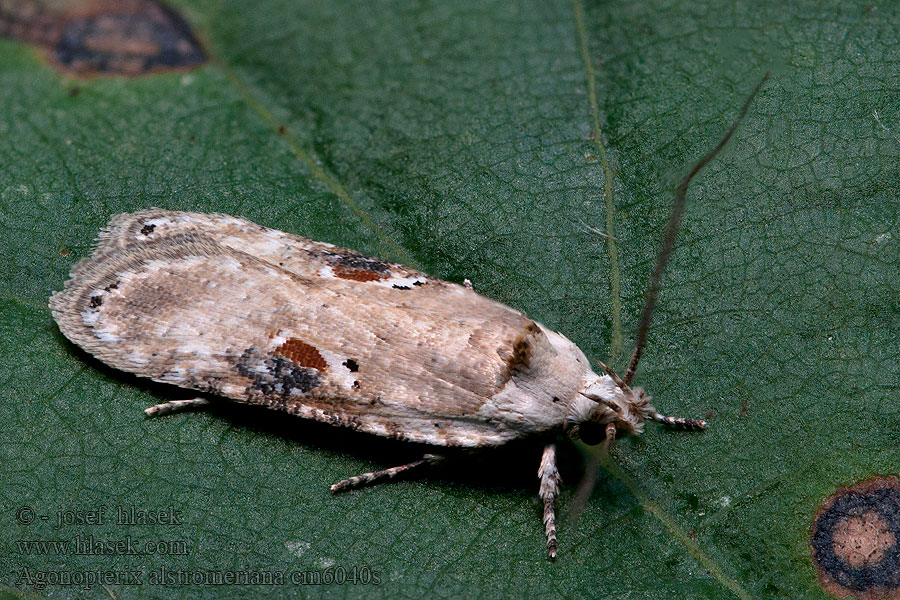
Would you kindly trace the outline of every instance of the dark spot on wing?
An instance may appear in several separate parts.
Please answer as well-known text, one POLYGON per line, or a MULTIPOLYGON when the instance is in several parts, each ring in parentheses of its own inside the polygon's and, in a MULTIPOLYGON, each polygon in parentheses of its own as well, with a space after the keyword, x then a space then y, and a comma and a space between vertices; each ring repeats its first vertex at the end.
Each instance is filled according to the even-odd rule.
POLYGON ((524 331, 515 338, 510 346, 498 348, 498 352, 505 361, 505 370, 502 383, 507 381, 518 371, 529 369, 533 346, 533 337, 540 333, 540 329, 535 322, 529 320, 525 325, 524 331))
POLYGON ((101 296, 91 296, 90 301, 90 308, 95 309, 101 306, 103 301, 101 296))
POLYGON ((206 55, 185 21, 175 12, 156 0, 82 0, 67 4, 68 10, 53 10, 34 0, 22 0, 18 2, 0 4, 0 35, 35 44, 46 49, 52 61, 62 69, 79 76, 106 75, 141 75, 152 72, 194 67, 206 62, 206 55))
POLYGON ((810 545, 820 584, 828 593, 840 597, 853 596, 861 600, 873 600, 877 598, 900 598, 900 478, 891 477, 875 477, 848 487, 841 488, 823 503, 814 519, 810 545))
POLYGON ((155 230, 156 226, 155 224, 146 224, 141 228, 140 232, 142 235, 147 236, 149 235, 155 230))
POLYGON ((245 350, 234 366, 239 374, 250 379, 251 383, 247 391, 250 396, 260 395, 267 397, 275 396, 287 399, 308 394, 315 388, 321 385, 320 372, 316 369, 300 366, 288 359, 278 355, 268 355, 259 353, 255 347, 250 347, 245 350))
POLYGON ((507 370, 512 373, 520 369, 529 367, 532 350, 531 338, 534 333, 530 328, 526 328, 526 331, 517 337, 513 343, 511 351, 506 361, 507 370))
POLYGON ((404 290, 409 290, 412 288, 408 286, 399 285, 395 284, 391 286, 393 289, 404 290))
POLYGON ((351 359, 347 359, 347 360, 343 362, 343 367, 344 366, 351 372, 358 372, 359 368, 358 364, 355 360, 351 359))
POLYGON ((382 261, 365 256, 351 250, 342 249, 333 251, 324 251, 321 256, 331 265, 335 274, 339 278, 363 282, 384 280, 390 276, 390 266, 382 261))
POLYGON ((289 338, 280 346, 275 351, 276 354, 286 357, 294 363, 301 366, 315 369, 324 373, 327 369, 327 363, 321 355, 317 348, 297 338, 289 338))
POLYGON ((338 278, 363 282, 374 281, 379 281, 387 278, 387 274, 361 269, 351 268, 340 265, 333 267, 333 272, 338 278))
POLYGON ((108 292, 118 288, 118 282, 119 284, 118 280, 117 282, 111 284, 105 287, 104 290, 108 292))
POLYGON ((388 264, 376 259, 370 258, 355 252, 347 250, 341 253, 330 253, 335 264, 351 269, 359 269, 379 273, 390 273, 390 267, 388 264))

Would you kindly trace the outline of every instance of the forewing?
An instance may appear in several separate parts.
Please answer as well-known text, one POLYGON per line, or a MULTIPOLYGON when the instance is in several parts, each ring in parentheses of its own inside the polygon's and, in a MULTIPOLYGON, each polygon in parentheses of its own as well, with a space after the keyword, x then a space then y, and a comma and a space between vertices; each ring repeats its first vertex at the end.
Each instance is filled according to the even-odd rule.
MULTIPOLYGON (((517 436, 516 431, 498 429, 478 410, 505 385, 521 356, 523 338, 540 334, 535 325, 520 313, 457 285, 431 279, 407 289, 377 285, 384 281, 322 276, 317 268, 288 270, 258 256, 259 240, 252 255, 225 245, 196 227, 136 243, 117 244, 111 235, 100 242, 94 256, 77 264, 64 290, 51 297, 51 310, 66 337, 110 365, 152 379, 366 431, 416 441, 449 445, 491 445, 517 436)), ((295 244, 295 254, 306 250, 295 244)))

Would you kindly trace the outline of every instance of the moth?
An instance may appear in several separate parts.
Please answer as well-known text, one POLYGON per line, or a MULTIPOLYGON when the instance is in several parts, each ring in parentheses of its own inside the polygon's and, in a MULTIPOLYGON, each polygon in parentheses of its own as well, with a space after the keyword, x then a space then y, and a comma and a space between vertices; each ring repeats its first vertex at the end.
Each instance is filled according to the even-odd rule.
MULTIPOLYGON (((390 438, 428 444, 435 450, 408 464, 355 476, 330 486, 336 492, 380 482, 442 460, 447 448, 483 449, 530 437, 541 439, 564 432, 591 444, 610 444, 617 434, 640 434, 647 420, 682 429, 703 429, 704 421, 666 416, 656 410, 641 387, 630 387, 644 344, 660 277, 673 245, 690 179, 723 147, 748 109, 753 95, 717 148, 701 160, 679 188, 659 262, 652 278, 634 356, 622 379, 601 363, 603 374, 594 373, 584 353, 573 342, 512 308, 476 293, 471 286, 454 284, 396 264, 259 225, 234 216, 153 209, 115 215, 99 235, 91 256, 75 264, 62 291, 52 294, 48 306, 66 338, 109 365, 145 378, 201 392, 203 397, 162 403, 145 410, 148 415, 210 404, 210 398, 229 399, 390 438)), ((544 447, 538 473, 547 551, 551 559, 557 557, 555 503, 560 483, 553 441, 544 447)))

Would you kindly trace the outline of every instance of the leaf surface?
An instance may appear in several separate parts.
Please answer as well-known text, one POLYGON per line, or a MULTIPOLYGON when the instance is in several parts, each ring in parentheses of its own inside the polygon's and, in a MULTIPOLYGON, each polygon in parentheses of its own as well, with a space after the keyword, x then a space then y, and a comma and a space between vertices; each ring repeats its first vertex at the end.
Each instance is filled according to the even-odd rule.
POLYGON ((817 508, 842 485, 898 470, 900 343, 900 202, 900 58, 897 8, 814 2, 739 2, 724 10, 704 2, 270 2, 182 1, 176 4, 212 57, 202 69, 137 78, 72 79, 53 70, 33 47, 0 40, 0 437, 0 580, 9 591, 68 598, 105 597, 101 586, 39 585, 35 573, 138 572, 141 585, 107 584, 112 597, 211 598, 223 593, 209 578, 227 572, 254 578, 224 589, 244 597, 350 597, 823 598, 809 554, 810 527, 817 508), (508 303, 572 339, 588 354, 623 369, 676 182, 723 134, 751 89, 767 69, 774 73, 727 149, 696 179, 638 379, 665 413, 709 419, 705 434, 671 432, 649 425, 644 436, 619 442, 578 523, 565 522, 583 458, 578 449, 564 445, 559 561, 545 560, 537 494, 538 447, 499 452, 416 479, 332 497, 327 485, 351 475, 413 459, 410 448, 238 406, 145 420, 142 408, 184 394, 109 369, 65 341, 45 305, 112 214, 151 206, 242 215, 258 223, 409 264, 508 303), (171 542, 162 554, 87 554, 22 547, 20 541, 78 538, 171 542), (307 586, 262 584, 267 574, 362 574, 381 583, 307 586), (178 524, 118 524, 115 512, 128 509, 180 511, 178 524), (57 511, 95 511, 105 506, 103 523, 54 527, 57 511), (200 578, 181 588, 149 581, 163 569, 200 578), (33 509, 36 521, 24 523, 21 507, 33 509))

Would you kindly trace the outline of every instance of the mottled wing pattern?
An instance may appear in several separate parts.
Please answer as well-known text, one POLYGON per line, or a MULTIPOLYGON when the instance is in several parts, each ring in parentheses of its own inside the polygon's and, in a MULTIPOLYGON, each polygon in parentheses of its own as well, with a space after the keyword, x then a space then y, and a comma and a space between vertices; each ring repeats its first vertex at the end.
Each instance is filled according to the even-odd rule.
POLYGON ((188 233, 198 235, 248 254, 300 276, 334 278, 372 284, 361 289, 369 289, 374 286, 403 289, 424 285, 430 278, 425 274, 403 266, 368 257, 360 253, 262 226, 241 218, 228 215, 168 211, 161 209, 149 209, 134 213, 125 213, 114 216, 100 235, 94 253, 94 258, 101 254, 116 252, 145 245, 158 239, 188 233))
POLYGON ((51 297, 51 309, 65 336, 111 366, 160 381, 391 437, 442 445, 478 446, 498 444, 530 432, 509 423, 499 423, 485 404, 505 387, 517 369, 527 369, 530 355, 537 348, 553 351, 543 330, 521 313, 462 287, 350 251, 266 228, 229 216, 152 210, 116 216, 98 240, 93 256, 76 264, 64 289, 51 297))

